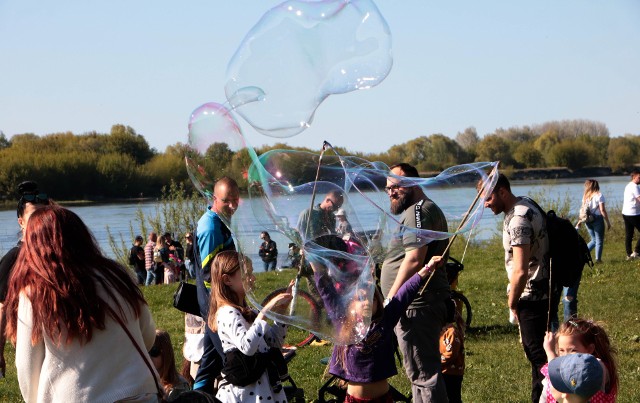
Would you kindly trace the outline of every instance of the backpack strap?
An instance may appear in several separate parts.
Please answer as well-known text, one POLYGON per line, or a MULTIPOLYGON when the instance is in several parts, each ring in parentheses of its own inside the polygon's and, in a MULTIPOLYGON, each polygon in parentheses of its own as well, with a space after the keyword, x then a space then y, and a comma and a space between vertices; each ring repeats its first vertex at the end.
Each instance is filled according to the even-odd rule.
POLYGON ((415 210, 416 228, 421 230, 422 226, 421 222, 422 210, 422 206, 425 200, 426 199, 421 199, 415 206, 415 210))

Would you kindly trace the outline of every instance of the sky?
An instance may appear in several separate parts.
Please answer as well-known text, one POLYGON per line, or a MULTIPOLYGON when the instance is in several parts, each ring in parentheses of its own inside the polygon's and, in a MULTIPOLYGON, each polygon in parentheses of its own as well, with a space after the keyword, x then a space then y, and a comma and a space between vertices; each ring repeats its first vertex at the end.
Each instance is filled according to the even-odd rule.
MULTIPOLYGON (((280 142, 320 149, 324 140, 352 151, 375 153, 417 137, 439 133, 452 137, 473 125, 481 137, 500 128, 540 124, 555 120, 588 119, 606 124, 612 136, 640 133, 640 0, 541 0, 524 2, 488 0, 379 0, 375 2, 392 34, 393 67, 385 80, 371 89, 330 96, 318 107, 312 126, 297 136, 283 139, 264 136, 243 123, 242 128, 250 144, 256 146, 280 142)), ((0 129, 8 138, 19 133, 45 134, 70 131, 77 134, 93 131, 107 134, 114 123, 131 126, 159 151, 174 143, 187 141, 189 115, 205 102, 225 102, 226 66, 248 31, 279 1, 257 0, 192 0, 188 1, 142 0, 58 0, 54 2, 27 0, 0 0, 0 129)))

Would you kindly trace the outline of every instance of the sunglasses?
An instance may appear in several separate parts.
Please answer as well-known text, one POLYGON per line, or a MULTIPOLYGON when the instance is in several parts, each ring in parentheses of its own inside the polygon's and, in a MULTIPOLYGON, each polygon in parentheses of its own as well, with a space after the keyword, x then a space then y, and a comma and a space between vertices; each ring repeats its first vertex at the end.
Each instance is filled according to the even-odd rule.
POLYGON ((401 185, 395 184, 396 185, 386 186, 384 189, 386 193, 390 193, 394 191, 396 191, 402 187, 401 185))
POLYGON ((47 194, 43 193, 38 193, 40 194, 28 194, 22 195, 21 200, 27 202, 32 202, 30 203, 37 202, 46 202, 49 200, 47 194))
POLYGON ((160 348, 154 345, 148 352, 150 357, 159 357, 160 355, 160 348))

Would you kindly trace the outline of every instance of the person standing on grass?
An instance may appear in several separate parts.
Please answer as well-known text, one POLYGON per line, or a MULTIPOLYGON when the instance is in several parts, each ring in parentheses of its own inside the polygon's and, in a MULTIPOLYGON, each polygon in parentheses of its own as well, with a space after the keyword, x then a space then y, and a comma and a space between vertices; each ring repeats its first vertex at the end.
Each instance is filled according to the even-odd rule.
POLYGON ((145 260, 144 249, 142 248, 143 238, 141 235, 135 237, 133 246, 130 250, 129 259, 129 263, 133 269, 136 274, 138 285, 144 285, 146 280, 145 260))
MULTIPOLYGON (((449 240, 434 240, 428 243, 421 239, 418 229, 444 232, 448 231, 447 221, 441 209, 425 195, 421 187, 410 179, 420 177, 416 168, 406 163, 391 166, 385 189, 390 199, 390 209, 392 214, 399 215, 399 226, 390 243, 381 270, 380 284, 387 301, 391 301, 405 283, 416 273, 434 256, 443 256, 449 240)), ((395 328, 406 374, 412 384, 412 391, 414 402, 447 402, 446 386, 442 377, 439 344, 440 333, 447 320, 447 302, 450 298, 450 287, 444 270, 436 270, 424 293, 415 298, 401 317, 395 328)))
POLYGON ((504 213, 503 234, 503 245, 505 252, 505 264, 509 281, 508 296, 508 305, 512 314, 519 323, 521 340, 526 356, 531 363, 532 383, 531 401, 536 403, 541 399, 543 376, 540 371, 547 359, 543 344, 549 317, 557 317, 557 304, 549 304, 550 293, 549 282, 550 271, 548 258, 549 244, 546 226, 546 221, 541 212, 530 199, 515 196, 511 191, 510 184, 505 174, 500 174, 492 192, 486 199, 484 208, 490 208, 495 215, 504 213))
POLYGON ((640 258, 640 237, 637 241, 633 250, 632 249, 632 243, 635 230, 640 231, 640 189, 638 185, 640 184, 640 169, 634 168, 631 172, 631 180, 626 186, 624 192, 623 205, 622 212, 625 229, 625 247, 627 256, 626 260, 630 260, 640 258))
POLYGON ((144 248, 145 264, 145 268, 147 275, 145 283, 146 287, 150 285, 155 284, 155 270, 154 251, 157 239, 157 235, 155 232, 151 232, 148 237, 148 241, 144 248))
POLYGON ((263 262, 264 267, 264 271, 268 272, 270 268, 273 272, 276 270, 278 252, 276 243, 271 239, 269 233, 265 231, 260 233, 260 237, 263 241, 259 249, 259 255, 263 262))
MULTIPOLYGON (((239 189, 236 181, 229 177, 222 177, 216 182, 212 196, 211 205, 198 221, 195 240, 196 250, 196 281, 198 301, 202 318, 206 321, 208 317, 210 300, 211 266, 216 255, 223 250, 236 250, 230 230, 224 222, 229 222, 239 206, 239 189)), ((206 324, 205 328, 204 351, 194 383, 193 389, 213 394, 214 381, 221 372, 223 363, 222 355, 223 349, 219 336, 206 324)))

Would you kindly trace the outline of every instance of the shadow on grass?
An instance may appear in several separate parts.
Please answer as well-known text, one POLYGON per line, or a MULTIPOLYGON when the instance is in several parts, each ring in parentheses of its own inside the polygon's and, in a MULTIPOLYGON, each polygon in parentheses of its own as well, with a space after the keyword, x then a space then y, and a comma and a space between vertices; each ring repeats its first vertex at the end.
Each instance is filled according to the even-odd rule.
POLYGON ((473 326, 466 330, 465 334, 467 337, 472 336, 476 338, 481 338, 489 336, 506 335, 519 335, 518 328, 516 325, 508 324, 493 324, 495 325, 477 327, 473 326))

